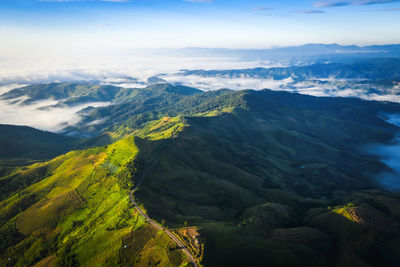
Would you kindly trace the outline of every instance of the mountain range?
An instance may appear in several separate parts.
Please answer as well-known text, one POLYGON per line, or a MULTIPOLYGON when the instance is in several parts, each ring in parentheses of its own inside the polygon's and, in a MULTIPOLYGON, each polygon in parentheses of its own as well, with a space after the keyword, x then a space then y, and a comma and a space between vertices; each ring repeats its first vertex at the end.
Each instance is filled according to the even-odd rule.
POLYGON ((57 135, 28 128, 2 125, 2 141, 22 148, 3 152, 8 158, 41 160, 33 165, 9 166, 0 179, 0 265, 5 266, 149 266, 190 266, 190 260, 166 233, 167 229, 185 243, 199 266, 302 266, 306 265, 327 266, 399 266, 400 229, 399 194, 380 182, 378 174, 392 171, 378 157, 368 153, 364 147, 370 144, 391 142, 399 129, 382 119, 386 114, 400 114, 400 104, 362 100, 357 98, 315 97, 293 93, 267 90, 221 90, 206 92, 193 88, 162 83, 139 89, 126 89, 107 86, 68 84, 37 85, 11 91, 5 97, 28 95, 37 100, 46 98, 41 91, 59 100, 86 95, 100 101, 111 101, 109 106, 81 110, 82 121, 57 135), (165 230, 159 230, 149 223, 130 199, 130 192, 142 211, 165 230), (35 156, 35 146, 49 153, 37 151, 42 157, 35 156))
POLYGON ((365 46, 332 44, 324 44, 312 43, 297 46, 279 47, 273 47, 266 49, 236 49, 190 47, 179 49, 158 49, 151 52, 162 55, 195 56, 201 57, 222 56, 233 57, 245 60, 260 60, 283 61, 292 63, 301 62, 309 64, 312 63, 321 63, 326 61, 345 62, 350 62, 356 60, 361 60, 370 58, 385 57, 400 57, 400 45, 398 44, 365 46))
POLYGON ((280 80, 290 78, 297 80, 328 79, 366 79, 370 80, 399 78, 400 64, 400 58, 374 58, 376 59, 371 59, 359 61, 352 63, 329 63, 325 64, 319 63, 306 66, 303 66, 264 68, 240 69, 236 70, 184 70, 181 74, 186 76, 191 75, 195 75, 203 77, 213 77, 220 76, 230 78, 240 78, 244 77, 249 78, 269 79, 280 80))

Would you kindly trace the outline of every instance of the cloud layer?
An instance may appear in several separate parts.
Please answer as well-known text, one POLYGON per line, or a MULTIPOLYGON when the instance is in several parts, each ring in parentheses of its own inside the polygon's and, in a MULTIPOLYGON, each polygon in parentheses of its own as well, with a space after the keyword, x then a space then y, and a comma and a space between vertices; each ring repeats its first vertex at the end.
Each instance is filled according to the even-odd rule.
MULTIPOLYGON (((373 144, 366 147, 367 152, 380 158, 382 163, 388 166, 391 170, 380 173, 375 177, 379 183, 388 190, 400 192, 400 135, 390 143, 386 144, 373 144)), ((400 127, 400 114, 385 114, 385 118, 384 118, 387 122, 400 127)))
POLYGON ((81 119, 77 112, 89 106, 98 107, 108 105, 111 103, 101 102, 84 104, 71 107, 44 108, 56 104, 58 101, 51 100, 47 100, 34 103, 31 105, 21 105, 18 103, 11 103, 11 101, 0 100, 0 124, 25 125, 30 126, 38 129, 51 131, 53 132, 57 132, 68 126, 76 125, 81 119))

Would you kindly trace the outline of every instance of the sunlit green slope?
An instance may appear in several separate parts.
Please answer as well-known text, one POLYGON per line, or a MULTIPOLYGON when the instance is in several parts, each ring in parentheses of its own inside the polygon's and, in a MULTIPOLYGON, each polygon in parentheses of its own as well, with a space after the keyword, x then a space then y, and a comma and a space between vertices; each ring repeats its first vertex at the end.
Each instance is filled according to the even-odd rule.
MULTIPOLYGON (((75 264, 97 266, 178 266, 190 263, 167 236, 144 223, 143 218, 130 206, 128 190, 141 183, 134 196, 151 218, 181 232, 192 226, 199 230, 203 244, 199 259, 204 266, 325 266, 378 265, 395 266, 400 262, 397 251, 400 238, 399 194, 383 190, 373 176, 389 169, 377 159, 362 152, 363 146, 374 142, 384 142, 392 138, 396 131, 395 127, 378 118, 379 112, 400 113, 400 105, 341 98, 321 98, 271 91, 221 91, 177 96, 172 87, 163 85, 159 88, 158 103, 152 96, 137 107, 135 101, 96 110, 98 116, 112 116, 116 123, 108 126, 109 134, 122 139, 109 145, 71 152, 45 163, 39 163, 13 173, 13 181, 20 181, 24 185, 16 188, 11 186, 2 195, 0 205, 1 265, 71 266, 75 264)), ((181 236, 184 241, 194 237, 181 236)))
MULTIPOLYGON (((146 144, 146 141, 130 136, 109 146, 71 152, 49 162, 36 164, 18 172, 18 178, 25 179, 29 176, 33 177, 40 173, 42 180, 20 191, 0 203, 1 245, 2 254, 0 265, 26 266, 36 264, 40 266, 52 265, 67 266, 78 264, 82 266, 112 266, 132 262, 142 265, 159 263, 161 266, 184 265, 186 260, 166 235, 144 224, 144 219, 131 207, 127 190, 134 181, 135 174, 141 167, 139 162, 147 160, 146 153, 140 153, 139 144, 150 151, 158 144, 146 144), (123 246, 123 242, 130 242, 129 238, 134 238, 134 245, 137 250, 135 256, 122 252, 129 247, 123 246)), ((159 136, 153 135, 151 139, 168 138, 175 129, 175 124, 171 127, 164 127, 157 132, 159 136)))

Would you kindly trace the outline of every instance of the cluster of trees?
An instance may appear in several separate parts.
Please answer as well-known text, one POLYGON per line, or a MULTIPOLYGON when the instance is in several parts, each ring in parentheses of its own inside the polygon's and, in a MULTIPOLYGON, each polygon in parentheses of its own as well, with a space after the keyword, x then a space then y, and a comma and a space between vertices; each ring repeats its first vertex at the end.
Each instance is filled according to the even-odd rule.
POLYGON ((145 164, 143 159, 139 158, 136 157, 130 161, 120 168, 119 172, 116 175, 117 180, 120 187, 124 189, 131 189, 134 185, 137 180, 140 176, 140 174, 145 164))

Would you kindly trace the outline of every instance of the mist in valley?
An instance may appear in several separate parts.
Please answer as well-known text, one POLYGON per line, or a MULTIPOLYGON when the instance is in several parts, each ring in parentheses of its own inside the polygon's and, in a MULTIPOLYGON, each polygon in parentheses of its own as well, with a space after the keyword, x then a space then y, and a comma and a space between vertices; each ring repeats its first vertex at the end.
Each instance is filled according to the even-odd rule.
POLYGON ((67 106, 57 107, 52 106, 59 102, 51 99, 42 101, 35 102, 28 105, 20 103, 25 99, 23 98, 11 101, 9 100, 0 100, 0 124, 20 125, 33 127, 41 130, 45 130, 53 132, 60 132, 66 127, 75 125, 81 121, 81 116, 77 113, 81 110, 90 106, 95 107, 105 106, 111 104, 108 102, 91 102, 70 107, 67 106))
POLYGON ((391 169, 388 171, 384 171, 376 175, 375 178, 385 189, 392 191, 400 192, 400 118, 400 114, 384 114, 380 117, 387 122, 396 126, 399 127, 399 130, 395 138, 389 142, 384 144, 374 144, 368 145, 366 149, 369 154, 379 157, 381 162, 391 169))
MULTIPOLYGON (((144 88, 152 83, 147 80, 151 77, 157 77, 173 85, 184 85, 207 91, 222 89, 240 90, 247 89, 261 90, 266 89, 285 91, 321 97, 355 97, 363 99, 400 102, 400 96, 393 91, 381 93, 377 90, 371 90, 347 80, 338 80, 333 77, 326 79, 311 78, 307 80, 297 80, 291 77, 283 79, 255 78, 244 75, 237 77, 228 77, 220 75, 213 77, 203 77, 199 75, 184 75, 184 70, 236 70, 263 67, 261 68, 282 67, 310 64, 310 59, 298 59, 294 61, 289 61, 285 58, 254 57, 254 52, 249 51, 245 54, 228 53, 227 50, 216 50, 212 53, 200 53, 195 49, 170 50, 166 49, 133 50, 117 52, 110 51, 81 53, 80 56, 65 54, 61 56, 52 54, 44 57, 40 54, 27 57, 4 57, 0 63, 0 95, 19 87, 36 84, 59 83, 73 83, 111 85, 127 88, 144 88)), ((91 106, 105 106, 113 103, 89 103, 72 107, 54 107, 43 109, 43 107, 54 104, 52 99, 27 105, 21 105, 19 101, 14 99, 13 101, 0 100, 0 124, 10 124, 25 125, 45 130, 57 132, 68 126, 76 125, 82 119, 78 113, 81 109, 91 106)))

